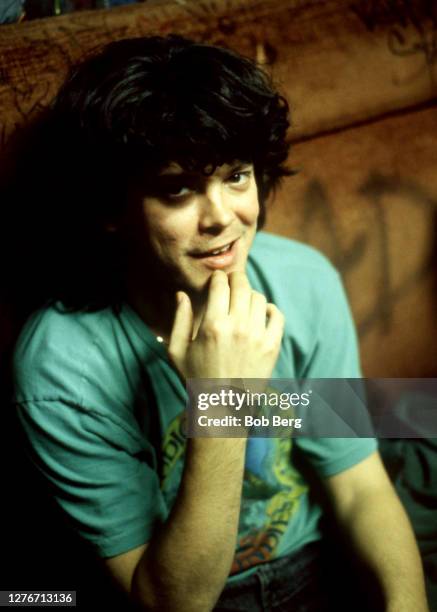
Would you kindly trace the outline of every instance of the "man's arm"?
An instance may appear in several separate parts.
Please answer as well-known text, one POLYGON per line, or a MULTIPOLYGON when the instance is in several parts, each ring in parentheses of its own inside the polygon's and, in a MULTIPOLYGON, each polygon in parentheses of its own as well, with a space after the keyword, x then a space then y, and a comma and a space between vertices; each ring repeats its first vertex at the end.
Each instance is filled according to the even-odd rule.
POLYGON ((151 541, 133 576, 132 593, 137 600, 144 602, 154 602, 152 608, 159 610, 173 610, 206 611, 212 609, 222 591, 231 567, 236 545, 241 496, 246 440, 242 439, 192 439, 188 447, 183 479, 170 518, 151 541))
POLYGON ((386 612, 428 612, 421 559, 410 522, 385 470, 378 452, 375 452, 366 459, 351 468, 324 481, 339 527, 359 557, 377 577, 384 596, 386 612))
MULTIPOLYGON (((236 547, 246 444, 246 439, 222 439, 204 438, 188 440, 184 469, 178 495, 168 519, 151 538, 148 545, 106 561, 106 566, 117 581, 143 609, 164 611, 193 612, 206 612, 214 607, 228 577, 236 547)), ((187 294, 179 304, 176 314, 169 347, 169 355, 183 378, 251 378, 266 379, 270 377, 279 352, 284 325, 284 317, 275 306, 266 303, 265 297, 252 290, 245 274, 234 272, 229 277, 223 272, 215 272, 212 277, 206 310, 197 334, 193 340, 193 315, 187 294)))
POLYGON ((147 545, 106 560, 106 566, 121 587, 146 609, 155 610, 206 611, 212 609, 228 577, 235 550, 238 526, 246 440, 242 439, 193 439, 188 441, 185 468, 177 499, 168 519, 147 545))

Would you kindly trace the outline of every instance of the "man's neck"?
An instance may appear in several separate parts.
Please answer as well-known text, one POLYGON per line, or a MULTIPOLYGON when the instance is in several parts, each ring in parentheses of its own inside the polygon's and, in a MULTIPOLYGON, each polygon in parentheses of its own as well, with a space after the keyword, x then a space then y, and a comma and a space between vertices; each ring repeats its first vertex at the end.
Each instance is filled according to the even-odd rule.
MULTIPOLYGON (((176 301, 175 297, 176 291, 172 292, 159 291, 161 292, 135 293, 131 292, 128 296, 128 302, 156 336, 160 336, 165 343, 169 343, 176 310, 176 301)), ((193 337, 195 337, 202 318, 205 306, 204 300, 199 299, 195 299, 190 295, 193 311, 193 337)))

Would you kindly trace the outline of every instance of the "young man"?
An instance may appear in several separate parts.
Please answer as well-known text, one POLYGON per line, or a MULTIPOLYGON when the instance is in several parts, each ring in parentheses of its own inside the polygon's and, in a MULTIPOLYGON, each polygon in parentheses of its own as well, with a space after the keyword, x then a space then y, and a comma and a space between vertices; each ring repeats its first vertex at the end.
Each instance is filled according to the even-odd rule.
POLYGON ((373 439, 186 439, 182 432, 182 416, 187 397, 183 380, 189 378, 335 378, 360 376, 355 332, 339 276, 325 258, 309 247, 261 232, 267 196, 286 173, 288 106, 256 66, 230 51, 173 37, 118 41, 76 68, 59 92, 40 132, 39 162, 34 160, 32 188, 44 194, 45 212, 30 213, 26 243, 36 262, 27 277, 39 275, 33 292, 37 308, 27 322, 16 346, 14 360, 16 409, 34 464, 46 479, 55 498, 77 532, 92 545, 116 583, 143 609, 190 611, 220 609, 323 610, 329 605, 316 576, 321 513, 298 458, 321 480, 335 521, 363 564, 378 580, 386 611, 426 611, 421 562, 409 523, 383 468, 373 439))

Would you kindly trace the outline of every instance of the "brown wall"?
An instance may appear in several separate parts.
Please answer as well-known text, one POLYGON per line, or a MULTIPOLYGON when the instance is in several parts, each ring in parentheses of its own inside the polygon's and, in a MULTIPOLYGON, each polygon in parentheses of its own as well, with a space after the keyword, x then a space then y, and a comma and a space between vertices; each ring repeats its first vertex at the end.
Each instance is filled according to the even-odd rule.
POLYGON ((54 94, 69 66, 88 51, 115 38, 176 32, 202 40, 225 44, 263 62, 292 104, 293 125, 290 136, 294 143, 289 164, 302 170, 299 175, 286 180, 271 207, 267 230, 307 241, 324 251, 342 272, 360 334, 364 373, 374 376, 437 376, 436 258, 437 154, 437 14, 426 14, 421 2, 400 3, 354 2, 343 0, 269 0, 201 1, 188 0, 184 2, 152 2, 106 11, 86 12, 0 28, 0 138, 6 139, 16 126, 45 105, 54 94))
POLYGON ((318 247, 332 260, 342 273, 360 335, 363 365, 367 376, 435 376, 437 369, 437 268, 436 246, 437 224, 437 173, 436 169, 437 109, 432 107, 421 111, 407 112, 296 144, 290 156, 292 165, 301 169, 299 174, 286 180, 271 207, 267 228, 272 232, 297 238, 318 247))

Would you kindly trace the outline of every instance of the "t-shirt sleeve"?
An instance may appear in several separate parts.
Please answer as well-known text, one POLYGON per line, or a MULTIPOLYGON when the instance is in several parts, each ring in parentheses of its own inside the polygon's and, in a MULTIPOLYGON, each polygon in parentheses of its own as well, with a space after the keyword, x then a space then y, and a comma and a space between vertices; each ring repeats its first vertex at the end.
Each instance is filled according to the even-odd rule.
POLYGON ((118 419, 87 410, 81 406, 56 400, 47 401, 26 401, 17 405, 17 415, 23 430, 28 453, 32 462, 46 479, 57 502, 65 512, 73 528, 93 546, 99 556, 108 557, 119 554, 146 543, 150 538, 155 524, 166 519, 166 506, 160 489, 158 476, 153 464, 153 450, 145 446, 138 452, 132 450, 138 447, 138 441, 133 439, 134 435, 118 419))
MULTIPOLYGON (((355 326, 342 282, 336 270, 330 267, 324 276, 324 282, 320 292, 320 316, 317 328, 316 339, 305 369, 305 378, 362 378, 357 337, 355 326)), ((344 471, 363 460, 377 449, 377 442, 375 438, 365 437, 333 438, 314 438, 302 436, 296 439, 296 444, 305 454, 306 458, 321 477, 328 477, 344 471)))
POLYGON ((317 306, 313 304, 319 313, 314 343, 305 367, 304 377, 313 378, 361 378, 362 374, 361 370, 357 335, 351 311, 341 279, 337 271, 329 265, 323 276, 323 282, 318 281, 317 306))

